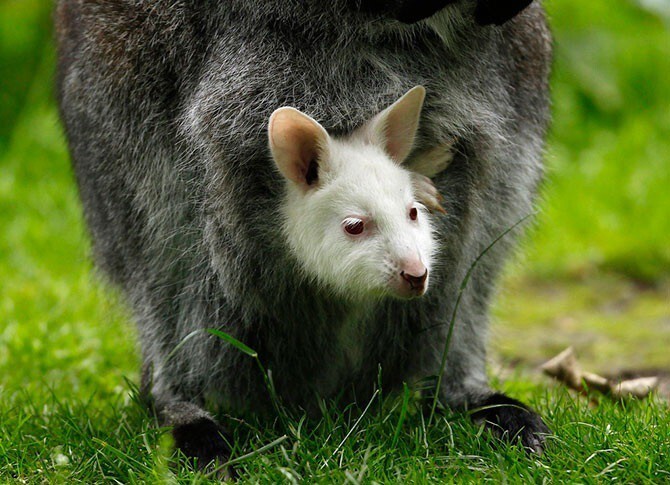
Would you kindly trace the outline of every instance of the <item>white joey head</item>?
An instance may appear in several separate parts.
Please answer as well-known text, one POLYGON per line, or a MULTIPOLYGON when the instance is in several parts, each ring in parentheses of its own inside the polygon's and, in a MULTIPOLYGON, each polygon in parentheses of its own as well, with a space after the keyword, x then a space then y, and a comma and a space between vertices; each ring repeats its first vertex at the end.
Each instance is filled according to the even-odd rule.
POLYGON ((418 85, 350 135, 338 138, 332 136, 314 119, 291 107, 278 108, 269 120, 269 145, 275 164, 286 181, 286 196, 283 207, 283 227, 289 246, 308 277, 341 296, 353 299, 373 298, 387 296, 410 298, 423 295, 428 288, 431 266, 436 247, 430 213, 423 201, 427 199, 434 200, 434 188, 427 179, 406 169, 402 165, 412 150, 426 89, 418 85))

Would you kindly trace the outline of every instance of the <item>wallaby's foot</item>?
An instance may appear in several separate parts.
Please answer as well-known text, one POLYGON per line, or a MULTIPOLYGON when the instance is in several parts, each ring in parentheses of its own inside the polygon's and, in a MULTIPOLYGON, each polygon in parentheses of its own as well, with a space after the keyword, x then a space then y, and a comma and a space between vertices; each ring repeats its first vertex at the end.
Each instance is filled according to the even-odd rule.
POLYGON ((445 213, 445 211, 441 204, 443 198, 433 183, 431 178, 445 170, 454 158, 454 152, 455 138, 446 143, 444 143, 415 155, 405 164, 412 172, 412 181, 416 196, 419 202, 425 205, 431 212, 435 211, 445 213))
POLYGON ((205 416, 192 421, 174 426, 172 432, 175 442, 175 447, 184 454, 193 468, 205 472, 216 471, 217 478, 226 479, 234 478, 234 471, 229 467, 221 467, 230 459, 230 449, 225 439, 225 430, 213 420, 205 416))
POLYGON ((454 158, 456 139, 454 138, 438 145, 430 149, 421 152, 413 156, 405 164, 411 171, 419 173, 427 177, 431 178, 445 170, 450 164, 454 158))
POLYGON ((501 393, 492 395, 478 405, 481 409, 476 410, 472 416, 473 420, 478 423, 482 423, 500 438, 512 442, 520 441, 525 449, 539 455, 543 453, 545 440, 550 431, 539 415, 520 402, 501 393))
POLYGON ((441 204, 443 198, 433 183, 430 178, 415 172, 412 172, 412 182, 416 198, 420 202, 429 210, 432 212, 436 211, 442 213, 446 213, 441 204))

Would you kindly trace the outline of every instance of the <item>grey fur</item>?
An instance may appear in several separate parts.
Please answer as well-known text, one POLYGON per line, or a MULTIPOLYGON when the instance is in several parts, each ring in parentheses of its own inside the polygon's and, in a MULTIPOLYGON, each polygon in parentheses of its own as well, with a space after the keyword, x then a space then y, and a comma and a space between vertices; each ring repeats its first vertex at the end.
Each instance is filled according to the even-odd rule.
MULTIPOLYGON (((535 3, 503 26, 478 26, 473 19, 474 1, 450 3, 435 16, 412 25, 349 8, 350 1, 278 0, 269 3, 246 0, 209 1, 59 0, 57 12, 59 51, 59 100, 98 266, 127 294, 138 324, 146 373, 143 383, 169 425, 210 416, 201 409, 236 414, 267 412, 270 408, 267 390, 254 361, 204 330, 215 326, 258 351, 284 403, 314 410, 316 394, 330 398, 343 389, 353 389, 360 400, 371 394, 381 365, 386 387, 436 374, 456 294, 470 264, 493 239, 531 212, 542 169, 541 159, 548 116, 548 78, 551 48, 542 8, 535 3), (331 133, 348 133, 418 83, 428 88, 416 153, 457 138, 457 153, 450 167, 436 178, 448 215, 436 218, 441 249, 428 294, 417 301, 379 301, 373 310, 356 315, 347 303, 302 278, 282 239, 278 211, 283 184, 273 167, 266 144, 267 119, 275 108, 289 104, 314 117, 331 133), (353 338, 339 339, 344 327, 357 319, 353 338)), ((480 261, 459 309, 442 392, 443 401, 453 406, 477 405, 492 395, 485 373, 485 352, 489 301, 511 240, 507 237, 480 261)))

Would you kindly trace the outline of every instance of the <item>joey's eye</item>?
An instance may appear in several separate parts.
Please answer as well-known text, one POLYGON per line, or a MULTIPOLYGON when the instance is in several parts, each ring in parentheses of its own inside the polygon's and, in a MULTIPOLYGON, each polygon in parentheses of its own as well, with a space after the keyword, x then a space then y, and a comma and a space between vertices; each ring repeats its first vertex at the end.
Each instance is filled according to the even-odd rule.
POLYGON ((412 207, 409 212, 409 216, 412 221, 416 221, 418 217, 418 210, 414 207, 412 207))
POLYGON ((363 232, 365 228, 365 224, 363 220, 356 218, 348 218, 343 221, 343 227, 345 232, 350 235, 359 235, 363 232))

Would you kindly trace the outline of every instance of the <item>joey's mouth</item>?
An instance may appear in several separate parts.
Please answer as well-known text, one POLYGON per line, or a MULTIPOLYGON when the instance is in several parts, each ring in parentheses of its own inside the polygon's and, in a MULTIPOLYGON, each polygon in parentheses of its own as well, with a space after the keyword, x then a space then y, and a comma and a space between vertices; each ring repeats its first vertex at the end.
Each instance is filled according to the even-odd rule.
POLYGON ((428 276, 428 272, 426 269, 425 273, 419 276, 412 276, 401 273, 393 277, 389 283, 391 296, 400 299, 413 299, 422 297, 427 291, 429 286, 428 276))
POLYGON ((398 299, 406 300, 415 299, 422 297, 427 291, 427 288, 417 289, 403 290, 399 291, 397 290, 393 292, 393 296, 398 299))

